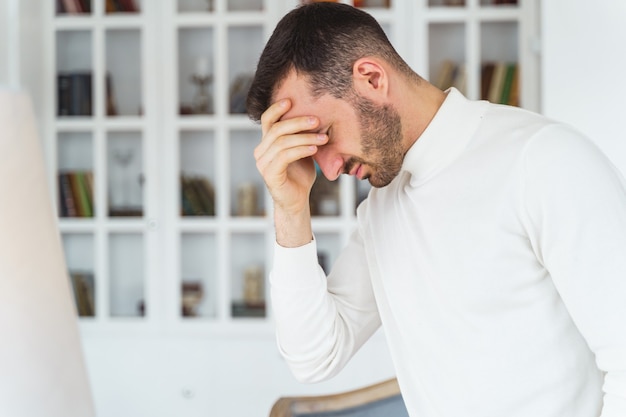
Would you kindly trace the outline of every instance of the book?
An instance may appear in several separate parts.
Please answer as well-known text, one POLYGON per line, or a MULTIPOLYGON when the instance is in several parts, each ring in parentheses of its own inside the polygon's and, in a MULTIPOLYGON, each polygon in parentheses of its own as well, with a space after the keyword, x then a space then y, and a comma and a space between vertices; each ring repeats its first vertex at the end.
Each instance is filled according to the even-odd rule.
POLYGON ((57 101, 58 109, 57 114, 60 116, 69 116, 71 111, 70 109, 71 105, 71 82, 69 74, 60 73, 57 77, 57 101))
POLYGON ((106 13, 111 13, 128 12, 135 13, 139 11, 134 0, 106 0, 105 9, 106 13))
POLYGON ((491 83, 495 66, 494 62, 487 62, 482 65, 481 74, 481 100, 487 100, 489 96, 489 90, 491 83))
POLYGON ((77 71, 75 72, 64 72, 57 74, 57 102, 58 110, 57 112, 59 116, 88 116, 92 115, 92 75, 90 71, 77 71))
POLYGON ((506 65, 506 67, 502 89, 501 97, 499 102, 503 104, 508 104, 510 99, 513 83, 514 75, 517 69, 517 65, 515 63, 511 63, 506 65))
POLYGON ((60 214, 63 217, 93 217, 94 213, 93 206, 93 192, 91 183, 93 182, 91 171, 66 171, 58 173, 60 214))
POLYGON ((84 217, 93 217, 93 211, 91 194, 89 190, 88 182, 86 178, 86 173, 82 171, 78 171, 74 173, 77 180, 79 188, 79 195, 80 205, 83 207, 84 217))
POLYGON ((496 63, 494 68, 492 77, 489 85, 488 100, 492 103, 500 103, 506 69, 506 64, 502 62, 496 63))
POLYGON ((117 109, 116 102, 114 94, 113 86, 113 82, 111 74, 108 71, 105 77, 106 95, 106 112, 107 116, 114 116, 118 114, 117 109))
POLYGON ((455 73, 457 69, 457 65, 453 61, 449 60, 444 60, 441 64, 438 74, 436 79, 435 86, 444 91, 451 87, 453 83, 455 77, 455 73))
POLYGON ((95 293, 94 276, 92 272, 74 271, 69 272, 78 316, 83 317, 95 317, 95 293))
POLYGON ((514 106, 520 106, 519 99, 520 94, 519 87, 519 83, 520 75, 519 66, 516 65, 516 69, 514 73, 513 72, 513 77, 511 83, 511 89, 508 100, 507 104, 514 106))
POLYGON ((452 84, 452 86, 459 90, 462 94, 466 94, 467 83, 466 66, 465 64, 461 64, 457 66, 452 84))
POLYGON ((116 3, 114 0, 106 0, 105 9, 106 13, 114 13, 118 11, 116 3))
POLYGON ((77 217, 78 214, 69 177, 71 175, 66 172, 62 172, 58 174, 59 190, 59 206, 60 212, 59 214, 63 217, 77 217))

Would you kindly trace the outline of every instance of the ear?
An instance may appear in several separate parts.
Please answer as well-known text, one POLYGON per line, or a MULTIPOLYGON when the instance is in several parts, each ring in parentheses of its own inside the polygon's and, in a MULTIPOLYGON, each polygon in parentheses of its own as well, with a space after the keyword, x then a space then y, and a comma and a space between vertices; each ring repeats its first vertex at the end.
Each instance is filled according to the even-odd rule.
POLYGON ((389 85, 389 75, 381 61, 376 58, 370 57, 365 57, 356 61, 353 66, 353 83, 356 93, 373 100, 382 100, 387 96, 389 85))

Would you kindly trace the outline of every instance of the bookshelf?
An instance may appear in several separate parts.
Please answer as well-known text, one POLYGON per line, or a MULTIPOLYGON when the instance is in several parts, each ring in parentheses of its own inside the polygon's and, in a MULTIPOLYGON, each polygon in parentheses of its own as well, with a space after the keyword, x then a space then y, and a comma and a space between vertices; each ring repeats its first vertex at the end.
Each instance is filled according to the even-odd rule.
MULTIPOLYGON (((90 306, 84 306, 80 324, 85 334, 271 334, 271 309, 265 305, 273 242, 272 205, 256 170, 252 152, 260 137, 260 129, 243 114, 242 101, 258 57, 277 20, 298 0, 166 0, 152 1, 63 0, 48 3, 46 63, 46 144, 51 186, 56 196, 60 227, 70 275, 77 278, 90 306)), ((519 4, 497 4, 489 0, 424 0, 407 1, 364 0, 355 2, 378 18, 399 52, 423 76, 435 83, 446 65, 463 68, 464 78, 452 77, 469 98, 480 99, 485 63, 516 64, 519 78, 519 105, 538 111, 538 53, 533 47, 538 24, 536 0, 519 0, 519 4)), ((314 188, 313 226, 318 242, 320 263, 328 270, 355 225, 355 209, 370 187, 345 176, 333 184, 320 177, 314 188)))

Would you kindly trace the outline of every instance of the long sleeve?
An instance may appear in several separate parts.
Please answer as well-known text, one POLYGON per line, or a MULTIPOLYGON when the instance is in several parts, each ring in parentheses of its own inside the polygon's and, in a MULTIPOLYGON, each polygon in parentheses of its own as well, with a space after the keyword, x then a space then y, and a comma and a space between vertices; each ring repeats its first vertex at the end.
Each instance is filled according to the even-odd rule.
POLYGON ((314 382, 327 379, 338 373, 355 353, 381 324, 365 263, 362 245, 356 232, 335 263, 328 279, 318 264, 315 241, 299 248, 284 248, 275 244, 274 266, 270 276, 271 294, 279 348, 296 378, 304 382, 314 382))
POLYGON ((596 357, 597 367, 605 373, 603 417, 626 416, 626 190, 623 178, 593 144, 568 129, 550 127, 535 138, 526 148, 526 183, 524 189, 531 240, 538 257, 548 271, 571 317, 596 357))

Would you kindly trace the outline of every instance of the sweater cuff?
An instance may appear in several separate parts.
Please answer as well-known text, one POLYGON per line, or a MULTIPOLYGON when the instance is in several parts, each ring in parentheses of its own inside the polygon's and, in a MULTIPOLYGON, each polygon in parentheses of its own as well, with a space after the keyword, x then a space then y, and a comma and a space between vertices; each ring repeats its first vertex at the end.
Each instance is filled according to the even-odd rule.
POLYGON ((273 268, 270 277, 270 282, 272 286, 286 289, 293 289, 310 287, 319 285, 321 268, 319 267, 317 255, 317 245, 314 239, 310 243, 294 248, 287 248, 282 246, 277 243, 274 244, 274 259, 273 268))

